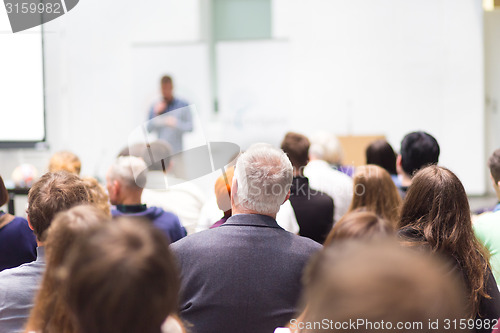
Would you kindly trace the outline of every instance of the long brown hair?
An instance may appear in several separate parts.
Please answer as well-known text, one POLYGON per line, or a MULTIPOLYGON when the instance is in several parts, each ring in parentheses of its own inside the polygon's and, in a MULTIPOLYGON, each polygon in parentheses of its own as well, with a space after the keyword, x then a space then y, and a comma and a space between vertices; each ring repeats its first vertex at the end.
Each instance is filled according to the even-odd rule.
POLYGON ((367 165, 358 167, 354 176, 353 184, 354 188, 353 193, 353 198, 349 210, 349 212, 361 207, 365 207, 369 210, 377 214, 390 222, 395 228, 399 218, 399 214, 401 203, 401 198, 391 177, 386 170, 376 165, 367 165))
POLYGON ((68 251, 77 238, 85 236, 90 230, 107 222, 108 216, 96 207, 82 205, 58 214, 48 229, 46 245, 46 261, 47 263, 40 289, 35 299, 34 307, 31 313, 26 328, 26 332, 35 331, 39 333, 61 332, 70 333, 76 332, 72 323, 67 307, 62 298, 57 273, 66 256, 68 251))
POLYGON ((402 207, 400 223, 400 234, 407 245, 421 245, 456 261, 463 274, 469 301, 471 318, 478 314, 481 297, 489 298, 486 289, 489 253, 478 241, 473 233, 469 204, 464 187, 456 175, 446 168, 435 166, 429 166, 417 172, 413 179, 402 207))

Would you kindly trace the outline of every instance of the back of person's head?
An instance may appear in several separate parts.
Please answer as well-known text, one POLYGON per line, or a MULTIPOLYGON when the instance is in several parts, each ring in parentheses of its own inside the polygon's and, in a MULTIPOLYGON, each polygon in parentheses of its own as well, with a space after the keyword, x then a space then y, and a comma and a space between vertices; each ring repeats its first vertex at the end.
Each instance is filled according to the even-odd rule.
POLYGON ((87 236, 92 229, 102 226, 109 221, 110 217, 97 207, 89 205, 80 205, 63 212, 57 214, 47 232, 46 249, 46 266, 40 289, 35 299, 34 306, 27 324, 27 330, 32 330, 38 332, 76 332, 67 308, 58 290, 60 281, 57 276, 58 270, 63 263, 69 251, 78 238, 87 236))
POLYGON ((496 149, 489 158, 488 161, 488 166, 490 170, 490 173, 496 187, 500 186, 499 185, 500 179, 500 149, 496 149))
POLYGON ((72 248, 65 263, 66 273, 63 280, 63 292, 68 305, 76 320, 75 322, 79 333, 156 333, 161 332, 161 325, 168 316, 176 311, 179 284, 176 266, 167 241, 163 234, 147 222, 122 218, 95 231, 85 239, 79 239, 72 248))
POLYGON ((396 155, 391 145, 384 139, 380 139, 373 142, 368 146, 365 152, 366 156, 366 164, 370 164, 377 165, 383 168, 392 175, 397 175, 396 166, 396 155))
POLYGON ((306 269, 304 279, 306 285, 305 296, 307 308, 299 323, 291 321, 291 329, 298 328, 295 332, 375 332, 436 332, 430 327, 428 322, 438 320, 441 326, 445 319, 450 320, 464 318, 464 299, 459 278, 444 271, 442 262, 438 258, 401 247, 391 239, 370 240, 341 242, 326 248, 312 259, 306 269), (354 322, 355 326, 350 326, 349 322, 354 322))
POLYGON ((395 226, 398 222, 400 206, 401 206, 401 198, 395 185, 388 172, 384 169, 375 165, 366 165, 357 168, 353 180, 353 198, 349 210, 351 211, 361 207, 365 207, 386 219, 395 226))
POLYGON ((46 253, 48 266, 58 266, 62 264, 64 258, 71 246, 78 238, 87 233, 94 228, 104 225, 110 220, 110 216, 94 205, 85 204, 76 206, 63 212, 58 213, 53 220, 47 232, 46 244, 46 253))
POLYGON ((468 289, 473 314, 477 312, 481 295, 487 295, 485 290, 486 282, 485 276, 488 266, 489 255, 476 238, 473 232, 469 204, 466 192, 461 182, 455 174, 448 169, 434 165, 422 169, 416 173, 402 206, 399 226, 400 234, 407 245, 423 246, 452 258, 463 270, 468 289))
POLYGON ((331 133, 321 131, 317 133, 310 137, 311 147, 310 145, 309 154, 311 158, 320 159, 325 161, 333 165, 339 165, 342 163, 343 153, 341 145, 339 141, 335 135, 331 133))
POLYGON ((426 167, 416 173, 402 206, 399 227, 415 230, 419 230, 432 247, 444 247, 450 250, 459 250, 459 245, 473 237, 470 209, 466 192, 461 182, 455 174, 446 168, 433 165, 426 167))
POLYGON ((420 131, 418 132, 413 132, 406 135, 401 142, 401 149, 400 153, 401 157, 401 165, 404 172, 411 177, 418 170, 425 166, 438 163, 439 159, 440 149, 438 142, 433 136, 425 132, 420 131))
POLYGON ((309 139, 305 136, 301 134, 292 132, 288 132, 285 136, 281 144, 281 149, 286 153, 292 164, 294 168, 298 170, 306 166, 309 160, 309 150, 310 144, 309 139))
POLYGON ((115 181, 119 182, 121 185, 133 190, 142 190, 146 183, 146 174, 144 171, 148 169, 145 163, 141 158, 133 156, 120 156, 113 162, 108 171, 107 176, 107 180, 112 183, 115 181))
POLYGON ((285 200, 290 190, 293 177, 293 169, 290 161, 283 151, 265 143, 258 143, 253 145, 239 157, 236 165, 232 191, 232 204, 237 207, 261 214, 276 214, 285 200), (237 187, 236 192, 234 189, 235 183, 237 187))
POLYGON ((71 152, 67 151, 60 151, 55 153, 54 153, 50 159, 48 168, 49 172, 66 171, 74 174, 79 175, 81 170, 81 162, 77 155, 71 152))
POLYGON ((0 175, 0 207, 6 204, 9 200, 9 194, 7 189, 5 185, 2 177, 0 175))
POLYGON ((90 199, 90 194, 84 182, 77 175, 62 171, 52 173, 50 172, 43 175, 31 188, 28 194, 28 204, 27 213, 29 222, 33 229, 35 235, 40 242, 44 241, 46 236, 45 232, 50 225, 55 215, 72 207, 79 204, 88 203, 90 199))
POLYGON ((374 212, 369 210, 366 208, 360 208, 347 213, 338 221, 334 225, 332 229, 324 242, 324 246, 337 243, 339 241, 351 239, 369 239, 383 237, 393 234, 395 230, 392 224, 387 220, 381 217, 374 212))
POLYGON ((141 158, 145 161, 148 166, 148 170, 153 171, 160 171, 167 172, 169 167, 172 153, 172 149, 170 145, 166 142, 162 140, 156 140, 158 141, 151 142, 148 146, 144 146, 141 152, 141 158))
POLYGON ((230 199, 232 182, 234 174, 234 166, 226 168, 224 176, 223 174, 216 180, 214 188, 218 207, 224 212, 231 210, 231 204, 230 199))
POLYGON ((105 214, 109 217, 111 217, 111 213, 109 199, 108 195, 103 187, 95 178, 91 177, 84 177, 83 180, 89 192, 90 198, 90 203, 98 208, 105 214))

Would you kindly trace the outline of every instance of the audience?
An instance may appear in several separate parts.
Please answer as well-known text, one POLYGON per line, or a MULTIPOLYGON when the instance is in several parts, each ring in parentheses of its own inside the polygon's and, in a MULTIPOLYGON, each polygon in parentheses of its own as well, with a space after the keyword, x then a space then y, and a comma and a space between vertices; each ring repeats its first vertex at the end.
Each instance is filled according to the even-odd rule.
MULTIPOLYGON (((443 255, 449 260, 452 270, 460 272, 465 283, 465 292, 467 296, 468 304, 467 319, 486 319, 493 320, 500 317, 500 294, 488 264, 489 254, 476 238, 473 231, 468 200, 464 187, 456 175, 446 168, 435 166, 429 166, 417 172, 413 178, 401 211, 400 228, 399 234, 406 245, 420 248, 443 255)), ((490 332, 483 327, 476 327, 476 332, 490 332)))
POLYGON ((281 204, 288 199, 294 171, 289 160, 283 152, 266 144, 255 144, 239 157, 236 165, 231 194, 232 216, 220 227, 191 235, 175 243, 171 247, 178 260, 181 274, 180 309, 181 318, 193 325, 190 330, 193 333, 216 332, 220 333, 247 332, 271 332, 277 327, 286 324, 298 310, 297 303, 301 288, 301 278, 302 270, 310 256, 321 248, 319 244, 309 239, 292 234, 279 227, 275 219, 281 204))
POLYGON ((343 240, 354 239, 369 239, 390 236, 395 232, 394 225, 387 220, 381 217, 372 211, 370 211, 363 207, 349 212, 340 219, 334 226, 327 237, 324 243, 325 247, 343 240))
POLYGON ((437 258, 402 248, 395 242, 388 240, 343 242, 327 248, 312 259, 306 270, 304 280, 306 285, 304 296, 307 308, 300 318, 291 320, 289 325, 290 329, 278 329, 274 332, 310 333, 331 332, 360 332, 373 333, 380 332, 419 333, 444 332, 446 320, 450 321, 450 332, 469 332, 469 330, 454 329, 452 321, 464 318, 464 299, 459 278, 454 275, 446 274, 443 270, 443 263, 437 258), (437 321, 437 326, 430 326, 437 321))
POLYGON ((145 162, 140 158, 132 156, 124 156, 117 159, 111 166, 108 171, 106 178, 108 192, 111 204, 117 207, 112 212, 113 217, 123 216, 140 217, 148 219, 159 229, 166 235, 171 242, 175 242, 185 236, 186 232, 184 228, 181 224, 177 216, 172 213, 164 211, 162 208, 153 206, 149 207, 145 204, 141 204, 141 197, 146 181, 146 175, 144 171, 147 169, 145 162))
MULTIPOLYGON (((79 178, 81 163, 76 155, 63 150, 52 156, 47 173, 34 183, 28 194, 27 220, 0 211, 0 332, 51 333, 186 333, 185 322, 189 333, 320 332, 356 331, 433 332, 442 331, 447 320, 451 331, 489 333, 500 316, 500 295, 495 278, 500 279, 500 204, 493 211, 480 216, 472 223, 468 199, 462 183, 450 170, 437 166, 440 150, 435 138, 424 132, 411 132, 404 137, 398 157, 386 140, 375 140, 366 150, 367 165, 358 167, 351 180, 351 169, 342 169, 342 151, 336 137, 326 132, 309 138, 291 131, 284 136, 280 149, 267 144, 254 144, 215 181, 213 206, 219 206, 218 215, 202 226, 210 229, 195 233, 205 198, 194 184, 173 177, 170 172, 172 151, 168 143, 161 141, 127 147, 113 163, 106 174, 106 189, 94 178, 79 178), (357 327, 339 327, 335 323, 354 322, 357 327), (374 327, 383 322, 405 326, 374 327), (398 242, 393 239, 397 230, 398 242)), ((488 160, 493 187, 500 203, 500 153, 498 148, 488 160)), ((10 199, 0 176, 0 207, 10 199)))
MULTIPOLYGON (((0 271, 3 271, 4 269, 13 268, 25 263, 31 262, 36 259, 36 238, 33 233, 33 231, 29 228, 28 223, 24 218, 14 216, 0 210, 0 271)), ((9 194, 2 178, 0 175, 0 207, 5 205, 9 200, 9 194)))
POLYGON ((57 214, 49 228, 47 233, 46 248, 46 268, 40 285, 40 289, 35 299, 34 306, 26 326, 26 330, 42 333, 54 332, 77 333, 72 321, 71 316, 65 303, 61 296, 60 289, 60 282, 57 275, 71 247, 79 237, 86 237, 90 230, 104 224, 109 220, 110 216, 97 207, 81 205, 57 214))
POLYGON ((309 151, 310 143, 306 136, 297 133, 289 132, 285 136, 281 144, 281 147, 291 161, 293 168, 293 178, 290 197, 290 201, 292 206, 300 229, 299 235, 310 238, 319 243, 323 243, 333 225, 334 205, 332 198, 322 192, 310 188, 308 178, 303 176, 303 172, 309 160, 309 151))
POLYGON ((348 210, 352 199, 352 179, 344 173, 334 169, 330 166, 328 160, 332 161, 331 142, 337 140, 335 136, 331 136, 329 140, 311 140, 311 145, 309 151, 309 162, 304 170, 304 176, 308 178, 310 187, 327 194, 332 198, 335 206, 334 218, 334 222, 339 220, 348 210))
POLYGON ((217 203, 217 205, 221 211, 225 212, 224 213, 223 217, 212 225, 210 229, 216 228, 226 222, 228 218, 232 215, 230 195, 231 195, 231 187, 234 174, 234 165, 225 170, 224 174, 219 177, 216 181, 215 186, 215 192, 217 203))
POLYGON ((142 201, 150 206, 156 206, 173 213, 179 217, 181 223, 186 229, 189 234, 194 232, 205 198, 200 189, 193 183, 177 178, 170 172, 171 168, 171 159, 172 151, 169 145, 163 141, 159 140, 151 143, 147 147, 143 146, 140 157, 145 161, 148 166, 147 181, 142 196, 142 201))
POLYGON ((49 172, 65 171, 79 176, 81 169, 81 162, 78 156, 68 151, 59 151, 52 155, 50 159, 48 168, 49 172))
POLYGON ((401 143, 401 149, 396 162, 397 171, 401 181, 399 189, 402 197, 404 198, 409 187, 412 183, 412 178, 415 172, 428 165, 437 164, 439 159, 440 149, 438 142, 433 136, 425 132, 420 131, 418 132, 411 132, 404 137, 401 143))
POLYGON ((490 175, 497 198, 499 202, 494 209, 493 212, 488 212, 481 215, 476 219, 473 225, 474 230, 477 237, 489 251, 491 255, 490 262, 493 274, 497 283, 500 283, 500 149, 496 149, 487 162, 490 170, 490 175))
POLYGON ((353 196, 349 212, 361 207, 365 207, 369 210, 388 220, 395 229, 398 222, 400 206, 402 201, 397 189, 388 172, 384 169, 375 165, 365 165, 357 168, 353 182, 354 183, 353 196))
POLYGON ((38 244, 36 260, 26 264, 0 272, 0 332, 21 332, 26 321, 33 304, 33 299, 39 287, 39 283, 45 268, 45 251, 46 231, 50 227, 53 217, 59 212, 65 211, 76 205, 89 202, 89 194, 84 183, 78 176, 62 171, 52 173, 47 173, 40 178, 29 191, 27 211, 29 227, 33 229, 38 244))
POLYGON ((167 318, 176 313, 179 282, 174 260, 169 250, 167 239, 147 222, 122 218, 91 232, 88 237, 80 237, 71 248, 63 265, 64 269, 61 275, 61 294, 73 319, 77 333, 162 333, 162 324, 167 320, 166 326, 173 327, 163 333, 181 333, 179 322, 174 325, 168 322, 176 319, 167 318))
POLYGON ((388 172, 395 183, 398 187, 400 184, 399 179, 397 173, 396 166, 396 162, 397 156, 392 147, 387 141, 383 139, 379 139, 371 143, 367 148, 365 152, 366 158, 366 164, 370 164, 377 165, 383 168, 388 172))

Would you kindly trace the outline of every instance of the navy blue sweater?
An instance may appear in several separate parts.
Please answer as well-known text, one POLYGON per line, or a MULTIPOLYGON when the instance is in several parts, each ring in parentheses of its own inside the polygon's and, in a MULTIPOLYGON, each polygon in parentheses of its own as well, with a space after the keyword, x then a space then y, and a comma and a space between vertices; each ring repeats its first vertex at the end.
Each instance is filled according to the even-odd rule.
POLYGON ((148 207, 145 205, 117 205, 115 209, 112 210, 112 216, 115 217, 122 216, 141 217, 151 220, 154 226, 164 232, 171 242, 172 243, 186 236, 186 230, 181 224, 179 219, 175 214, 165 211, 161 208, 157 207, 148 207))
MULTIPOLYGON (((26 219, 19 217, 15 217, 0 229, 0 271, 10 268, 16 267, 29 262, 36 260, 36 250, 37 246, 36 239, 32 231, 29 227, 26 219)), ((0 211, 0 218, 13 218, 9 216, 2 211, 0 211)))

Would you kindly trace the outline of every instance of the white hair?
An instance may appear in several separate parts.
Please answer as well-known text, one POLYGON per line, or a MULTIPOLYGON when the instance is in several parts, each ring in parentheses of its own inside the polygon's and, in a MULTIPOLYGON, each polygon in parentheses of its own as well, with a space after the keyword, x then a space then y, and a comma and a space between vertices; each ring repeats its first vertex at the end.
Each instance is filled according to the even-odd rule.
POLYGON ((341 164, 343 156, 342 148, 338 139, 334 134, 327 132, 321 131, 310 137, 311 145, 309 151, 310 156, 315 156, 315 157, 326 161, 331 164, 336 165, 341 164))
POLYGON ((145 170, 147 169, 146 163, 140 158, 132 156, 122 156, 117 158, 111 166, 108 172, 108 177, 112 180, 117 180, 127 187, 134 188, 144 188, 146 181, 146 174, 145 170))
POLYGON ((252 146, 238 158, 235 170, 234 176, 237 183, 237 190, 234 194, 235 205, 262 214, 277 214, 289 191, 292 183, 293 173, 292 165, 289 159, 283 151, 265 143, 257 143, 252 146))

